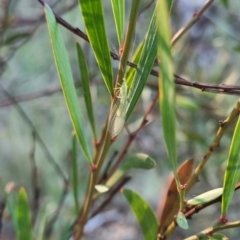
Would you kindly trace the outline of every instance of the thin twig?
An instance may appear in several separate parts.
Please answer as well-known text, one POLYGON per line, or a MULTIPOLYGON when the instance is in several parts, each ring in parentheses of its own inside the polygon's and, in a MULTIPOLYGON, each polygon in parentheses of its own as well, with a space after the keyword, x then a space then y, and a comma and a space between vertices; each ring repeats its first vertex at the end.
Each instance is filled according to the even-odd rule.
POLYGON ((1 199, 0 202, 0 237, 1 239, 2 225, 3 214, 4 212, 5 206, 6 202, 5 204, 5 199, 1 199))
POLYGON ((173 47, 179 39, 196 23, 201 17, 204 12, 208 9, 213 2, 215 0, 208 0, 199 11, 195 13, 190 21, 176 33, 172 39, 171 44, 173 47))
POLYGON ((31 182, 33 195, 32 208, 32 222, 34 226, 34 222, 35 223, 39 207, 40 189, 38 182, 38 172, 35 160, 35 147, 36 137, 34 131, 32 134, 33 138, 32 145, 29 156, 31 168, 31 182))
POLYGON ((225 224, 220 225, 220 224, 217 223, 217 224, 211 227, 209 227, 202 231, 196 235, 183 239, 185 240, 196 240, 203 239, 203 238, 208 236, 210 234, 212 235, 214 233, 225 229, 234 228, 239 228, 240 226, 240 219, 239 221, 229 222, 225 224))
MULTIPOLYGON (((190 81, 185 79, 181 77, 176 74, 174 74, 175 82, 176 84, 195 88, 200 89, 200 90, 212 93, 225 94, 236 95, 240 95, 240 85, 236 85, 216 84, 211 84, 199 83, 195 81, 190 81)), ((72 26, 55 13, 53 12, 55 16, 57 22, 65 28, 69 30, 69 31, 83 39, 88 42, 89 42, 88 36, 82 31, 78 28, 76 28, 72 26)), ((114 61, 115 60, 120 60, 120 56, 113 52, 109 52, 114 61)), ((152 76, 159 77, 159 72, 153 69, 149 72, 152 76)), ((138 65, 129 61, 128 60, 127 65, 136 69, 137 69, 138 65)), ((44 5, 44 1, 38 0, 42 5, 44 5)))
MULTIPOLYGON (((45 90, 36 92, 30 93, 20 96, 14 96, 14 102, 12 98, 2 99, 0 101, 0 107, 4 107, 9 106, 16 103, 16 102, 18 103, 32 100, 43 97, 48 96, 54 94, 58 92, 62 92, 62 90, 61 86, 56 86, 49 88, 45 90)), ((78 82, 76 83, 75 84, 76 89, 82 85, 78 82)))
POLYGON ((155 1, 156 0, 148 0, 148 1, 144 3, 144 4, 141 8, 139 12, 139 16, 149 8, 155 1))

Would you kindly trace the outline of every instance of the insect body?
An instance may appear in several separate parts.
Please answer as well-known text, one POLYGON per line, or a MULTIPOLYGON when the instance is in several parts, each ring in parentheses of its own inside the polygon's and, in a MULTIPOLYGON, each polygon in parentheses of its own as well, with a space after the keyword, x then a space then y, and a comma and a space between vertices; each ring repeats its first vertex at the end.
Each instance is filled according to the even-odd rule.
POLYGON ((109 133, 113 139, 115 137, 120 133, 125 123, 125 121, 127 110, 129 100, 128 99, 128 93, 127 84, 124 78, 123 81, 123 82, 119 89, 119 92, 110 112, 109 119, 109 128, 108 126, 109 133))

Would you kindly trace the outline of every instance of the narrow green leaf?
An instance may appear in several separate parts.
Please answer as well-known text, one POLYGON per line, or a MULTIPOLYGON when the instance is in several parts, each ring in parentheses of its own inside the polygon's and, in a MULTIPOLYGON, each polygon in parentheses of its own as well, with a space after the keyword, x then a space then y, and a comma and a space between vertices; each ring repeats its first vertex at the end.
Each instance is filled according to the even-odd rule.
POLYGON ((185 216, 182 212, 178 212, 177 216, 176 221, 180 228, 181 227, 183 229, 187 229, 189 228, 187 220, 185 216))
POLYGON ((93 106, 91 97, 90 84, 90 80, 84 54, 81 47, 79 43, 76 43, 77 52, 78 56, 79 67, 81 75, 82 84, 84 97, 86 107, 88 116, 91 126, 94 138, 95 141, 96 139, 96 132, 94 116, 93 110, 93 106))
POLYGON ((168 7, 168 11, 171 12, 173 4, 173 0, 168 0, 167 3, 168 7))
POLYGON ((17 239, 20 240, 30 240, 32 239, 31 224, 31 218, 29 206, 26 192, 24 188, 21 188, 19 191, 17 207, 17 239))
POLYGON ((188 205, 192 205, 196 206, 194 205, 204 204, 214 200, 220 196, 221 196, 223 192, 223 188, 218 188, 214 189, 210 191, 208 191, 189 200, 187 202, 188 205))
POLYGON ((51 41, 55 62, 61 84, 65 99, 71 119, 73 126, 75 130, 81 146, 87 160, 90 162, 92 161, 91 157, 86 140, 85 130, 85 126, 82 119, 82 116, 78 102, 78 100, 72 74, 70 65, 65 47, 62 36, 60 32, 56 21, 51 9, 46 3, 45 6, 45 13, 51 41))
POLYGON ((31 33, 29 32, 24 32, 18 33, 20 32, 16 32, 12 34, 6 37, 8 38, 4 39, 3 45, 10 45, 10 44, 12 45, 16 43, 18 41, 24 40, 25 39, 31 35, 31 33))
POLYGON ((76 212, 79 212, 80 207, 79 209, 78 194, 78 169, 77 155, 76 140, 76 136, 77 135, 73 134, 72 141, 72 177, 73 195, 75 203, 76 212))
POLYGON ((112 65, 109 53, 109 47, 105 27, 103 11, 102 5, 102 1, 100 0, 88 1, 90 0, 79 0, 86 29, 95 57, 100 69, 107 88, 111 95, 113 95, 113 78, 112 65))
MULTIPOLYGON (((134 53, 132 59, 131 57, 131 62, 136 63, 134 64, 138 64, 139 61, 141 56, 144 43, 144 39, 138 46, 134 53)), ((126 78, 128 86, 131 86, 133 81, 133 80, 136 70, 135 68, 129 67, 126 74, 126 78)))
POLYGON ((117 33, 119 45, 121 45, 123 41, 124 33, 125 14, 125 1, 121 0, 111 0, 111 1, 113 12, 115 22, 117 33))
POLYGON ((235 128, 234 133, 231 144, 229 154, 226 168, 224 177, 223 190, 222 203, 221 208, 221 212, 222 216, 226 215, 228 208, 233 196, 235 187, 239 179, 240 175, 240 117, 235 128))
POLYGON ((160 93, 160 107, 162 119, 163 128, 164 136, 168 154, 172 167, 172 169, 176 179, 177 179, 177 164, 176 141, 175 118, 176 120, 175 111, 175 91, 173 63, 171 52, 171 33, 169 21, 169 15, 166 0, 158 0, 157 5, 158 12, 157 17, 159 38, 158 45, 158 52, 160 64, 161 75, 159 79, 160 93))
POLYGON ((130 205, 141 227, 145 240, 153 240, 157 238, 158 227, 158 223, 155 215, 153 211, 146 201, 137 193, 133 191, 128 189, 123 189, 123 193, 130 205))
POLYGON ((147 155, 142 153, 138 153, 138 154, 133 155, 127 159, 126 160, 117 171, 113 174, 111 178, 107 181, 106 186, 111 187, 119 180, 132 168, 151 169, 155 167, 156 165, 155 161, 150 157, 147 155))
POLYGON ((157 52, 157 27, 156 20, 157 14, 155 8, 150 24, 141 54, 140 60, 139 60, 137 69, 134 76, 132 83, 130 87, 129 99, 130 103, 128 107, 127 115, 126 116, 126 120, 128 119, 137 103, 143 90, 150 72, 152 68, 154 62, 156 58, 157 52))

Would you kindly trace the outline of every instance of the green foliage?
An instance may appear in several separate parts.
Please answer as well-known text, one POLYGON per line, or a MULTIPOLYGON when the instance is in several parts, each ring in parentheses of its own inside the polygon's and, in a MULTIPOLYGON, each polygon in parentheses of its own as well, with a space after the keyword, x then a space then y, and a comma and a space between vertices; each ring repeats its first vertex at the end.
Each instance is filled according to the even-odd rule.
POLYGON ((62 87, 66 102, 73 125, 85 156, 89 163, 92 162, 92 159, 87 142, 87 139, 85 135, 84 126, 80 109, 77 98, 76 90, 74 84, 70 64, 68 60, 67 53, 64 44, 62 36, 58 28, 58 26, 51 9, 48 5, 45 5, 45 12, 48 25, 49 32, 56 65, 58 72, 59 77, 62 87))
POLYGON ((145 239, 146 240, 151 240, 156 238, 158 227, 158 223, 154 213, 150 206, 148 204, 140 195, 133 191, 129 189, 125 189, 124 188, 123 193, 130 205, 140 225, 144 235, 145 239))
POLYGON ((32 240, 31 220, 31 215, 28 202, 27 196, 26 192, 24 188, 21 188, 19 191, 18 199, 17 204, 17 211, 16 215, 17 221, 17 239, 20 240, 32 240))
POLYGON ((224 179, 223 189, 222 204, 221 213, 224 217, 227 213, 229 205, 233 196, 234 191, 236 185, 239 180, 240 174, 240 122, 240 118, 239 118, 236 126, 235 129, 230 148, 229 155, 225 172, 224 179))
MULTIPOLYGON (((167 239, 176 238, 173 232, 177 226, 183 235, 191 235, 185 240, 204 239, 226 239, 227 237, 219 232, 229 228, 233 229, 240 226, 240 221, 227 222, 226 215, 232 202, 233 195, 240 187, 239 180, 240 118, 233 133, 225 131, 232 126, 240 111, 240 101, 232 108, 232 99, 223 95, 207 94, 189 88, 194 88, 215 93, 239 94, 239 86, 234 86, 233 74, 227 78, 225 63, 233 66, 238 58, 231 51, 238 51, 238 37, 234 29, 231 38, 227 38, 225 46, 222 35, 213 35, 211 41, 207 40, 207 52, 200 58, 198 48, 205 49, 203 45, 210 24, 201 16, 208 10, 207 20, 229 31, 227 21, 217 19, 217 10, 212 15, 211 0, 192 13, 192 17, 183 27, 178 19, 187 9, 181 10, 172 0, 144 1, 134 0, 130 1, 112 0, 110 5, 100 0, 79 0, 80 11, 83 21, 74 26, 68 23, 76 20, 79 13, 72 12, 65 19, 75 18, 67 23, 54 13, 65 13, 54 6, 50 7, 41 1, 44 7, 51 46, 56 67, 64 98, 56 101, 62 110, 64 100, 72 123, 69 129, 65 125, 64 119, 66 114, 57 112, 51 124, 47 124, 47 133, 43 141, 30 119, 34 117, 38 127, 45 124, 41 122, 49 107, 43 114, 32 112, 27 108, 22 109, 18 102, 27 100, 12 96, 6 89, 2 91, 12 101, 33 133, 33 138, 29 156, 30 164, 26 164, 26 157, 18 156, 18 163, 24 166, 26 172, 31 171, 31 180, 23 173, 24 181, 31 182, 31 191, 26 192, 25 188, 21 187, 17 198, 13 189, 7 189, 4 196, 13 227, 18 240, 45 239, 82 239, 95 216, 107 209, 113 197, 122 192, 136 217, 145 240, 167 239), (211 217, 207 223, 201 219, 201 215, 191 218, 194 214, 220 201, 222 200, 220 224, 218 216, 211 217), (93 53, 79 40, 75 47, 61 35, 59 24, 68 31, 88 42, 93 53), (136 192, 123 186, 134 176, 133 186, 140 188, 143 195, 149 191, 154 192, 154 201, 147 201, 136 192), (222 63, 213 67, 212 55, 216 56, 208 49, 212 48, 220 50, 222 45, 230 49, 222 47, 221 58, 222 63), (220 146, 221 138, 228 134, 232 140, 226 167, 223 163, 229 143, 226 137, 220 146), (141 136, 139 133, 146 125, 157 118, 161 118, 161 125, 156 127, 156 120, 141 136), (109 42, 117 38, 118 53, 109 52, 109 42), (165 183, 165 164, 168 157, 172 174, 165 183), (195 234, 194 220, 198 226, 203 222, 210 226, 200 232, 195 234), (160 174, 152 180, 152 174, 141 170, 150 170, 158 166, 160 174), (194 187, 196 196, 186 202, 184 196, 194 187), (65 137, 57 136, 55 126, 67 133, 65 137), (55 173, 42 161, 46 158, 54 167, 55 173), (211 163, 209 160, 215 150, 219 150, 217 157, 211 163), (217 130, 215 124, 221 117, 226 117, 217 130), (112 58, 118 61, 118 69, 114 70, 112 58), (216 185, 222 185, 221 176, 225 170, 223 189, 216 185), (156 205, 159 200, 156 214, 149 203, 156 205), (77 87, 81 89, 83 96, 77 97, 77 87), (154 107, 159 99, 159 115, 154 107), (195 184, 200 180, 204 185, 204 189, 195 184), (39 146, 43 149, 45 156, 39 155, 39 146), (80 108, 79 100, 85 103, 85 109, 80 108), (113 147, 119 150, 118 154, 112 154, 113 147), (197 158, 195 170, 192 157, 197 158), (188 159, 179 167, 179 162, 183 159, 188 159), (186 75, 193 82, 180 77, 186 75), (126 127, 127 136, 121 134, 126 127), (48 139, 49 135, 54 135, 54 140, 48 139), (198 22, 194 31, 189 30, 198 22), (187 87, 176 87, 176 83, 187 87), (92 134, 93 144, 88 138, 92 134), (134 51, 132 60, 128 57, 134 51), (220 84, 220 80, 226 80, 224 84, 220 84), (78 151, 78 141, 82 151, 78 151), (152 149, 153 153, 143 153, 152 149), (227 114, 229 106, 233 109, 227 114), (91 134, 85 131, 91 128, 91 134), (81 85, 77 80, 80 75, 81 85), (72 125, 75 131, 71 134, 72 125), (57 149, 51 148, 54 143, 57 149), (50 177, 45 177, 46 171, 50 177)), ((6 49, 14 49, 19 42, 30 39, 36 29, 9 33, 14 15, 12 11, 17 5, 5 6, 5 15, 0 17, 4 20, 0 30, 0 41, 6 49)), ((231 7, 229 1, 221 1, 226 8, 220 7, 220 11, 229 14, 230 23, 236 16, 226 9, 231 7)), ((12 64, 7 60, 13 53, 7 54, 0 57, 2 65, 12 64)), ((22 130, 20 141, 27 145, 26 132, 22 130)), ((50 53, 43 50, 48 70, 50 53)), ((30 53, 26 50, 21 54, 20 69, 25 56, 30 53)), ((228 68, 228 72, 233 72, 238 76, 240 71, 228 68)), ((41 65, 29 70, 37 72, 41 65)), ((44 71, 39 71, 35 78, 43 75, 44 71)), ((19 151, 14 143, 11 150, 19 151)), ((35 56, 40 48, 35 46, 35 56)), ((0 136, 12 134, 5 132, 0 136)), ((218 8, 221 3, 215 3, 218 8)), ((16 129, 20 131, 15 121, 16 129)), ((42 23, 42 14, 39 18, 42 23)))
POLYGON ((171 37, 171 33, 169 23, 169 14, 166 1, 158 1, 157 6, 157 11, 158 33, 159 31, 158 52, 160 61, 161 75, 159 79, 160 93, 160 111, 161 111, 164 136, 167 150, 170 161, 172 166, 172 170, 174 174, 177 182, 178 181, 177 172, 177 164, 176 141, 176 129, 175 98, 175 87, 173 75, 173 62, 172 58, 170 41, 171 37))
POLYGON ((102 6, 102 0, 87 1, 89 0, 79 0, 80 8, 81 6, 82 15, 84 19, 86 30, 98 64, 100 69, 107 88, 110 94, 113 95, 113 81, 112 66, 109 54, 106 54, 106 52, 109 52, 108 40, 107 39, 104 20, 104 16, 102 6))
POLYGON ((120 47, 123 42, 124 33, 125 17, 125 1, 119 0, 111 0, 112 7, 113 11, 116 28, 118 39, 119 45, 120 47))

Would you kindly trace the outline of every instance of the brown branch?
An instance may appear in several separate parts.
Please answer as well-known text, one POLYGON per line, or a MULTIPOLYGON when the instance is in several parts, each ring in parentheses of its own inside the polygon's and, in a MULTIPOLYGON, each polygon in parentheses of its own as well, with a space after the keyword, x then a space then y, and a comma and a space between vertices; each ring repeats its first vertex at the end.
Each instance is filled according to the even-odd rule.
POLYGON ((29 156, 31 168, 31 182, 33 195, 32 206, 32 222, 34 226, 34 222, 35 223, 39 207, 40 189, 38 182, 38 172, 35 160, 35 147, 36 137, 34 132, 32 133, 33 137, 32 145, 29 156))
POLYGON ((194 14, 192 18, 186 25, 186 26, 181 28, 174 36, 171 42, 171 45, 174 46, 179 39, 196 23, 201 17, 204 12, 208 9, 214 0, 208 0, 199 11, 194 14))
MULTIPOLYGON (((224 94, 236 95, 240 95, 240 85, 236 85, 216 84, 218 85, 213 84, 197 83, 199 82, 191 81, 187 80, 181 77, 176 74, 174 74, 175 82, 177 85, 181 85, 196 88, 206 92, 224 94)), ((76 28, 72 26, 55 13, 53 12, 55 16, 57 22, 65 28, 69 30, 69 31, 83 39, 88 42, 89 42, 88 36, 82 31, 78 28, 76 28)), ((120 60, 120 56, 114 52, 110 52, 111 57, 115 60, 120 60)), ((159 72, 153 69, 149 73, 153 76, 159 77, 159 72)), ((129 61, 127 62, 128 66, 129 66, 137 69, 138 65, 129 61)), ((43 5, 45 3, 41 0, 37 0, 43 5)))
MULTIPOLYGON (((30 93, 24 95, 18 96, 14 96, 14 100, 11 98, 4 99, 0 100, 0 107, 4 107, 9 106, 16 103, 28 101, 43 97, 48 96, 54 94, 58 92, 61 92, 62 90, 61 86, 56 86, 49 88, 45 90, 36 92, 30 93)), ((75 83, 75 87, 77 88, 81 86, 82 85, 78 82, 79 83, 75 83)))

